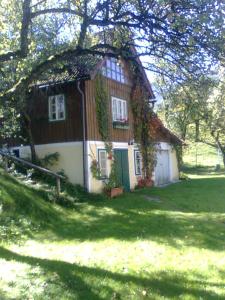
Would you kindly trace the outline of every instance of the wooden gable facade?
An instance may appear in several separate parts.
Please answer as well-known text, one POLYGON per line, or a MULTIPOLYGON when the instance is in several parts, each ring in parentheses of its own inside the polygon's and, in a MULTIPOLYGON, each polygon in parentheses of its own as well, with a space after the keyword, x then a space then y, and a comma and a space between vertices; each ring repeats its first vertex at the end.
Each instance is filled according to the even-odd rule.
MULTIPOLYGON (((82 96, 77 87, 77 81, 73 81, 69 82, 66 82, 48 85, 48 84, 35 88, 32 93, 32 107, 31 112, 32 132, 35 144, 62 143, 62 142, 83 141, 82 101, 82 96), (51 95, 64 94, 65 100, 65 119, 57 121, 49 121, 49 107, 48 100, 51 95)), ((110 135, 112 141, 117 142, 128 142, 134 139, 133 126, 133 119, 131 105, 131 95, 133 82, 131 73, 127 62, 123 62, 124 70, 127 75, 128 81, 124 83, 105 77, 104 80, 105 85, 108 95, 110 135), (125 128, 113 128, 112 111, 112 96, 127 101, 128 126, 125 128)), ((100 63, 94 73, 88 80, 81 80, 81 89, 84 95, 85 101, 85 119, 86 134, 85 139, 91 141, 101 141, 96 114, 95 92, 96 74, 101 68, 102 63, 100 63)))
POLYGON ((74 83, 65 83, 59 85, 43 87, 36 89, 32 96, 31 120, 33 137, 35 144, 44 144, 77 141, 81 141, 83 136, 82 131, 82 108, 81 97, 79 91, 74 83), (57 121, 49 121, 49 106, 48 99, 53 95, 63 94, 65 99, 65 119, 57 121))

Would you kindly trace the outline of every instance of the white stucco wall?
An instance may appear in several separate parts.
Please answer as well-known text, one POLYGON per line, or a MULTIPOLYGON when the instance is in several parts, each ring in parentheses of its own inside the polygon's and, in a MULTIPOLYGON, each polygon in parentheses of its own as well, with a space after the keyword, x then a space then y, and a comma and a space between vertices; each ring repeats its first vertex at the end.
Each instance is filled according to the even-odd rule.
MULTIPOLYGON (((179 180, 179 174, 177 158, 175 149, 169 144, 165 142, 162 142, 158 143, 157 146, 156 146, 158 150, 167 150, 169 154, 169 181, 171 182, 175 182, 179 180)), ((155 177, 155 170, 153 174, 153 179, 155 182, 157 181, 155 177)))
MULTIPOLYGON (((99 193, 100 191, 101 193, 104 186, 104 181, 93 178, 92 174, 90 170, 92 161, 96 159, 97 161, 98 159, 98 149, 105 149, 105 146, 103 142, 99 141, 88 141, 87 144, 88 166, 88 189, 89 191, 99 193)), ((128 150, 128 154, 129 172, 130 186, 131 190, 134 189, 134 188, 137 183, 137 177, 139 177, 135 175, 134 158, 134 149, 138 148, 133 145, 128 145, 128 143, 119 143, 113 142, 113 149, 126 149, 128 150)), ((109 158, 107 162, 108 173, 109 175, 111 168, 111 161, 109 158)))
MULTIPOLYGON (((55 152, 59 152, 59 160, 56 165, 51 167, 51 170, 56 171, 63 170, 68 177, 68 178, 71 183, 83 185, 83 155, 82 142, 68 142, 64 143, 56 143, 41 145, 35 145, 36 152, 39 158, 43 158, 44 156, 55 152)), ((12 149, 20 149, 20 158, 25 158, 30 157, 30 148, 27 146, 21 146, 19 147, 15 147, 12 149)))
MULTIPOLYGON (((54 171, 58 171, 63 170, 68 177, 71 183, 83 185, 83 153, 82 142, 69 142, 65 143, 58 143, 42 145, 36 145, 36 149, 37 155, 41 158, 50 153, 58 152, 60 154, 58 164, 50 168, 54 171)), ((100 141, 86 141, 87 150, 86 167, 87 187, 89 191, 98 193, 102 191, 104 184, 103 180, 98 180, 93 177, 91 171, 91 164, 93 159, 98 159, 98 149, 104 149, 105 147, 104 143, 100 141)), ((127 149, 128 151, 129 172, 130 186, 131 190, 134 189, 137 184, 138 179, 140 175, 136 176, 135 173, 134 150, 138 150, 137 145, 128 145, 128 143, 113 143, 113 149, 127 149)), ((169 162, 170 182, 178 181, 179 175, 176 152, 170 144, 162 142, 157 145, 158 149, 169 151, 169 162)), ((19 149, 21 158, 25 158, 30 157, 30 148, 27 146, 13 147, 13 149, 19 149)), ((111 166, 111 160, 108 158, 108 171, 110 174, 111 166)), ((153 174, 153 180, 155 180, 155 171, 153 174)))

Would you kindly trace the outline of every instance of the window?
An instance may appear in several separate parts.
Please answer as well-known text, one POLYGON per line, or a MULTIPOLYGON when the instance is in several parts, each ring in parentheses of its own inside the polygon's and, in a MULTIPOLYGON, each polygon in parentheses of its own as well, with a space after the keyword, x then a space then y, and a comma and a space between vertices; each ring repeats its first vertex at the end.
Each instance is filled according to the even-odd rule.
POLYGON ((120 62, 115 58, 108 58, 102 68, 102 74, 107 77, 122 83, 128 83, 128 79, 126 75, 125 74, 124 69, 120 62))
POLYGON ((64 120, 65 118, 65 102, 64 95, 62 94, 58 95, 50 96, 49 99, 49 120, 52 121, 64 120))
POLYGON ((108 174, 107 173, 107 154, 106 150, 102 149, 100 150, 98 150, 98 161, 99 165, 100 173, 101 178, 106 178, 108 174))
POLYGON ((126 123, 128 122, 127 103, 127 101, 125 100, 113 97, 112 98, 112 114, 113 122, 117 122, 126 123))
POLYGON ((12 152, 12 154, 18 158, 20 157, 20 150, 18 149, 13 149, 12 152))
POLYGON ((135 170, 135 175, 141 175, 142 167, 142 165, 141 154, 139 150, 134 150, 134 154, 135 170))

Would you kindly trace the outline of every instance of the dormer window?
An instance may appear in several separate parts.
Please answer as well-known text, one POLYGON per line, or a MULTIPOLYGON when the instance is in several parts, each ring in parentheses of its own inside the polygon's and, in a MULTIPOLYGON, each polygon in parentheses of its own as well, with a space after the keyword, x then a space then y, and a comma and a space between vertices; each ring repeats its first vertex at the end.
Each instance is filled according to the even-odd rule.
POLYGON ((102 74, 108 78, 115 80, 122 83, 128 83, 128 79, 124 71, 124 68, 120 62, 115 58, 108 58, 104 64, 102 68, 102 74))

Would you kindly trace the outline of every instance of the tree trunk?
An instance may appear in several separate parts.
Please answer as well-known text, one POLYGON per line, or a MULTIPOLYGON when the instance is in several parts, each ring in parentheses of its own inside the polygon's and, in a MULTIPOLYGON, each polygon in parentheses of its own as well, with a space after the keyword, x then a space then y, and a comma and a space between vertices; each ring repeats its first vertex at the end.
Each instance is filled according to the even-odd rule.
POLYGON ((199 140, 199 130, 200 124, 199 120, 195 120, 195 142, 198 142, 199 140))
POLYGON ((35 148, 35 144, 33 138, 31 127, 31 121, 30 116, 26 113, 23 114, 24 118, 25 129, 27 133, 28 142, 30 147, 31 153, 31 160, 33 164, 34 162, 34 165, 37 161, 37 157, 35 148))
POLYGON ((181 131, 181 138, 184 142, 186 140, 187 128, 187 126, 185 125, 183 125, 181 131))
POLYGON ((223 159, 223 163, 225 168, 225 151, 223 151, 222 153, 223 159))
POLYGON ((217 137, 214 137, 217 143, 219 149, 221 153, 222 154, 224 167, 225 167, 225 147, 223 147, 223 146, 219 140, 219 139, 218 135, 217 137))

